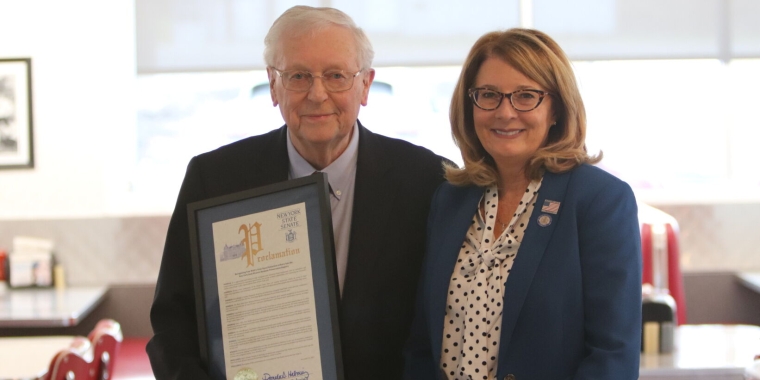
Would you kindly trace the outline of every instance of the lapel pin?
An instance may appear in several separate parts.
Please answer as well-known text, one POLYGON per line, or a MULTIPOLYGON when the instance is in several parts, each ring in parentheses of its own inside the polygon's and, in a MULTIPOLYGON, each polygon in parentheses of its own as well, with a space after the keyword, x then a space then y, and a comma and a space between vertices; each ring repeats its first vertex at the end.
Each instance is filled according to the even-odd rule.
POLYGON ((550 216, 546 214, 542 214, 538 217, 537 221, 538 223, 541 227, 545 227, 551 224, 552 220, 551 216, 550 216))
POLYGON ((541 209, 542 212, 554 214, 556 215, 560 206, 560 202, 546 199, 548 200, 545 200, 541 209))

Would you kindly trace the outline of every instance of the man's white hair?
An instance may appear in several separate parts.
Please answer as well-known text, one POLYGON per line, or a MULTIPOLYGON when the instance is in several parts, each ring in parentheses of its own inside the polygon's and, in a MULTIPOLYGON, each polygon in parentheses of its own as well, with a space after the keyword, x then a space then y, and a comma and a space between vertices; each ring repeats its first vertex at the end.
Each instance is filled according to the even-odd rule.
POLYGON ((293 36, 316 31, 335 25, 344 27, 351 31, 356 42, 358 63, 361 69, 366 69, 371 67, 374 56, 374 52, 371 43, 362 29, 357 26, 350 16, 339 10, 332 8, 324 7, 294 6, 286 11, 274 22, 265 38, 264 60, 268 66, 275 67, 280 42, 282 38, 289 38, 293 36))

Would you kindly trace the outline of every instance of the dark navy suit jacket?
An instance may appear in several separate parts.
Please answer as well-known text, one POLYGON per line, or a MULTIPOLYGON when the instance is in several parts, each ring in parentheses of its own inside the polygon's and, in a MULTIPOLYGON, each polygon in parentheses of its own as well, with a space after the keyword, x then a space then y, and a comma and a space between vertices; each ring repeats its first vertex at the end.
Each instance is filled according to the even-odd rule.
MULTIPOLYGON (((583 165, 563 174, 545 173, 536 204, 513 266, 505 285, 503 314, 497 373, 497 379, 535 380, 568 379, 638 379, 641 331, 641 254, 636 202, 630 186, 595 166, 583 165), (557 215, 541 211, 545 200, 561 202, 557 215), (551 217, 550 224, 544 226, 537 224, 540 215, 551 217)), ((420 284, 412 333, 405 352, 406 365, 405 378, 412 380, 442 379, 440 364, 443 327, 448 287, 463 240, 477 209, 484 189, 476 187, 457 187, 445 182, 437 191, 433 198, 428 225, 428 246, 420 284)))
MULTIPOLYGON (((413 316, 414 298, 424 251, 426 221, 433 192, 443 181, 442 158, 428 150, 403 141, 374 134, 359 124, 359 142, 353 211, 349 247, 349 256, 339 314, 345 379, 399 379, 403 369, 402 351, 413 316)), ((201 367, 188 231, 187 204, 193 202, 288 180, 289 161, 286 146, 286 130, 284 126, 266 134, 248 138, 195 157, 190 161, 169 226, 150 319, 155 334, 148 344, 147 351, 157 379, 209 379, 201 367)))

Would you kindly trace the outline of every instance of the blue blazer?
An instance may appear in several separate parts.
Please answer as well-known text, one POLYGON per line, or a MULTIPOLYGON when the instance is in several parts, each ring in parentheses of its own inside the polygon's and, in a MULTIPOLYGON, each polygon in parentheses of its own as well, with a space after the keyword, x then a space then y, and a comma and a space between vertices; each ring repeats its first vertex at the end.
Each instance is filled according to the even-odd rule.
MULTIPOLYGON (((535 380, 566 379, 638 379, 641 333, 641 253, 636 201, 631 189, 626 183, 596 167, 583 165, 563 174, 545 173, 536 204, 504 290, 504 303, 497 373, 497 379, 535 380), (557 215, 541 211, 545 199, 561 202, 557 215)), ((443 327, 448 287, 463 240, 477 209, 484 189, 477 187, 459 187, 444 182, 434 194, 428 223, 426 256, 417 296, 416 313, 411 334, 405 349, 405 379, 420 380, 444 378, 439 365, 441 352, 443 327)))

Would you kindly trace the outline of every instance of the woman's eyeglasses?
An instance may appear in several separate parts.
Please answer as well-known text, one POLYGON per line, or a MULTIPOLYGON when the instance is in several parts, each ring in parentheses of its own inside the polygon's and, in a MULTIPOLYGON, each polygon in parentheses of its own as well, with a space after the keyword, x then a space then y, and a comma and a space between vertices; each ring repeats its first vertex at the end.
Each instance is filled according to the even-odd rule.
POLYGON ((521 112, 531 111, 539 106, 546 95, 551 95, 551 93, 545 91, 530 89, 519 90, 509 93, 503 93, 492 89, 484 88, 471 88, 468 92, 471 99, 476 106, 484 110, 496 110, 501 104, 504 97, 508 98, 514 109, 521 112))

